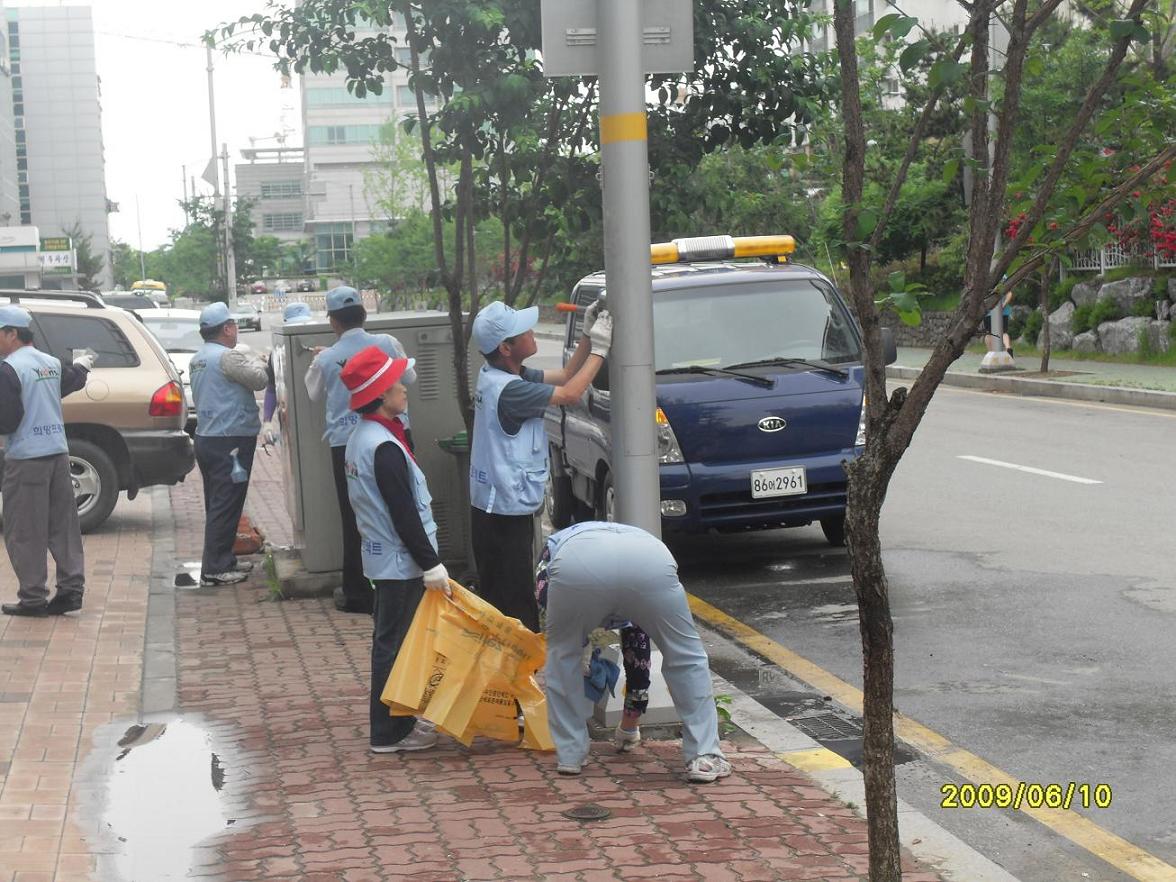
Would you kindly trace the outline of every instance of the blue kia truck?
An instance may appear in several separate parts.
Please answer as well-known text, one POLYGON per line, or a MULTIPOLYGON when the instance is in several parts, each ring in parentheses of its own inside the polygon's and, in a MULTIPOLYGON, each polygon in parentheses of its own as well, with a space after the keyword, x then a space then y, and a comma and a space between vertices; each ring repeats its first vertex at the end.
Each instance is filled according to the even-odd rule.
MULTIPOLYGON (((843 546, 847 483, 843 463, 860 455, 865 442, 861 329, 833 283, 816 269, 785 262, 795 246, 790 236, 733 238, 723 236, 680 240, 652 246, 652 289, 662 527, 664 534, 754 530, 820 524, 829 543, 843 546)), ((608 364, 578 404, 547 409, 545 427, 551 450, 547 513, 556 528, 586 517, 612 520, 614 506, 608 364)), ((603 272, 584 277, 574 288, 570 302, 583 308, 605 292, 603 272)), ((568 313, 564 339, 564 362, 570 357, 580 336, 581 311, 568 313)), ((892 333, 884 329, 887 364, 896 358, 892 333)))

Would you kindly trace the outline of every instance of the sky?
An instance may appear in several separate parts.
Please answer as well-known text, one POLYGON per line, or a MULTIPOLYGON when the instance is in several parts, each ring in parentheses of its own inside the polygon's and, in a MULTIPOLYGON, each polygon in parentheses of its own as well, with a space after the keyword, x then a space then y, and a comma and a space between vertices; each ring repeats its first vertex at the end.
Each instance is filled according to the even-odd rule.
MULTIPOLYGON (((211 186, 200 180, 211 154, 206 54, 200 40, 203 30, 265 9, 265 0, 101 0, 61 2, 46 0, 6 0, 5 6, 91 6, 94 25, 98 74, 100 78, 107 195, 120 209, 109 216, 111 236, 138 248, 139 230, 136 202, 141 216, 143 249, 151 250, 167 242, 169 230, 183 225, 183 166, 196 181, 197 192, 211 194, 211 186)), ((227 56, 214 51, 214 85, 218 155, 221 141, 228 144, 231 168, 254 137, 258 148, 277 146, 272 137, 286 127, 292 130, 287 145, 302 143, 297 77, 292 88, 284 90, 269 58, 257 56, 227 56)))

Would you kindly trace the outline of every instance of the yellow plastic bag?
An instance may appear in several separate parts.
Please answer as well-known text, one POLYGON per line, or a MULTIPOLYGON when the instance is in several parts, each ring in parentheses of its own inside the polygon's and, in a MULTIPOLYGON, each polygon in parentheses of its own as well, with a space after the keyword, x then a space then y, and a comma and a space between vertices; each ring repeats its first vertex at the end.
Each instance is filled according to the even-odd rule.
POLYGON ((515 713, 516 699, 524 712, 523 748, 553 750, 548 725, 545 698, 533 676, 545 661, 545 639, 452 581, 451 599, 436 591, 426 591, 381 696, 393 715, 417 715, 436 724, 438 728, 468 746, 477 735, 513 742, 519 739, 515 713))

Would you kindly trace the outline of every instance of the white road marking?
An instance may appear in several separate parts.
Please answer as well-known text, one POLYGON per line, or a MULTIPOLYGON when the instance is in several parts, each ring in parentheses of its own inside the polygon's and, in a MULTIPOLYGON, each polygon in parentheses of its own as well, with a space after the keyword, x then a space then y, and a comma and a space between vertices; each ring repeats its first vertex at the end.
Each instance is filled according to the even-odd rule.
POLYGON ((969 461, 1001 467, 1038 475, 1044 476, 1086 485, 1092 485, 1104 483, 1102 481, 1065 474, 986 458, 969 455, 959 455, 958 458, 969 461))

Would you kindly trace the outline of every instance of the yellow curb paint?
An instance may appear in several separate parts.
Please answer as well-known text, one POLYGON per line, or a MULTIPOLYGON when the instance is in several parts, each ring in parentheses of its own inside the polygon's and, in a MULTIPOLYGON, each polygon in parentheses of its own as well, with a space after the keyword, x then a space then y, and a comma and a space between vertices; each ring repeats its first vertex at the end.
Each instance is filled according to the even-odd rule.
POLYGON ((601 145, 624 141, 647 141, 647 131, 646 114, 642 112, 617 114, 600 117, 600 135, 601 145))
MULTIPOLYGON (((1072 811, 1042 808, 1036 809, 1023 804, 1019 810, 1131 877, 1142 882, 1176 882, 1176 868, 1072 811)), ((689 604, 695 616, 781 667, 789 673, 835 699, 856 713, 861 714, 863 695, 858 689, 696 596, 689 595, 689 604)), ((1018 780, 972 753, 956 747, 945 737, 903 715, 894 713, 894 726, 897 737, 939 762, 947 765, 973 784, 1009 784, 1016 792, 1018 780)), ((785 761, 792 762, 787 755, 780 755, 785 761)))
POLYGON ((841 756, 825 748, 813 748, 815 749, 799 750, 779 753, 775 755, 780 759, 788 763, 801 771, 816 772, 842 768, 851 768, 852 764, 841 756))

